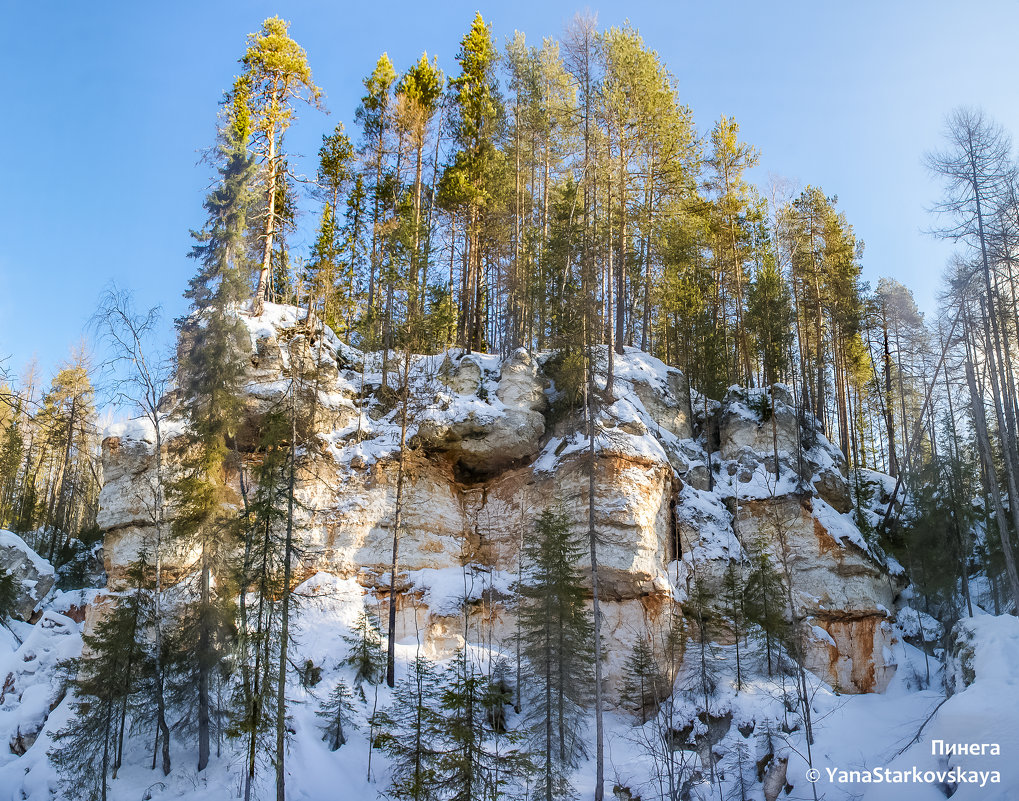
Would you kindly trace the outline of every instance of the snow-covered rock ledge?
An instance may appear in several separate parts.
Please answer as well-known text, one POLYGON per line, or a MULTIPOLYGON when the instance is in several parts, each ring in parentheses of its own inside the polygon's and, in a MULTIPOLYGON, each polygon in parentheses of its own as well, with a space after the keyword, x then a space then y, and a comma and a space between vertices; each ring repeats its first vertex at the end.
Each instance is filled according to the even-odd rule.
MULTIPOLYGON (((616 688, 635 637, 672 605, 681 610, 693 566, 718 592, 727 561, 746 558, 748 543, 762 540, 775 561, 781 558, 777 524, 786 535, 796 623, 808 634, 806 659, 829 683, 845 692, 881 691, 895 671, 892 647, 898 635, 889 614, 900 588, 852 522, 845 462, 809 414, 798 422, 789 392, 780 386, 769 400, 773 417, 762 416, 760 392, 733 388, 721 402, 692 398, 682 373, 631 347, 616 358, 612 396, 600 400, 597 419, 595 520, 600 541, 599 580, 605 613, 609 679, 616 688)), ((420 628, 429 652, 442 656, 462 641, 464 628, 448 598, 449 575, 471 573, 479 590, 469 607, 480 631, 482 621, 493 643, 508 645, 515 630, 509 603, 509 578, 518 572, 521 543, 542 508, 557 503, 572 513, 577 528, 586 526, 588 503, 588 447, 580 409, 549 414, 556 390, 544 355, 517 351, 506 357, 453 351, 411 359, 410 416, 397 635, 413 640, 420 628)), ((360 353, 340 343, 330 330, 316 337, 293 308, 268 304, 262 318, 243 318, 250 331, 245 422, 237 439, 242 455, 251 447, 262 413, 280 398, 297 363, 317 368, 318 401, 300 423, 312 442, 299 472, 299 532, 305 553, 302 576, 322 572, 357 581, 384 613, 394 517, 400 418, 392 390, 383 390, 383 366, 391 389, 401 365, 392 354, 360 353)), ((154 436, 145 424, 127 424, 110 431, 103 443, 104 483, 99 520, 107 534, 104 552, 111 585, 116 586, 142 543, 152 534, 151 493, 154 436)), ((166 404, 168 439, 180 430, 171 399, 166 404)), ((606 358, 602 350, 597 376, 604 395, 606 358)), ((165 562, 171 574, 185 563, 170 556, 165 562)), ((238 475, 229 476, 239 504, 238 475)))

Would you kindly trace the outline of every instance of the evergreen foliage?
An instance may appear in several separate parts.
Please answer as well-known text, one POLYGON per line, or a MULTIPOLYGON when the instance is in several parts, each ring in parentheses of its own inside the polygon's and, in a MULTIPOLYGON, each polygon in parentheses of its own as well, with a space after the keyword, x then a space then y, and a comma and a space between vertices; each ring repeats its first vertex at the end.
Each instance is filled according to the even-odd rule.
POLYGON ((106 612, 95 625, 92 633, 83 635, 84 644, 83 655, 62 664, 72 696, 73 714, 67 726, 55 734, 56 746, 50 755, 59 773, 65 797, 106 801, 110 780, 115 778, 122 761, 125 742, 132 726, 145 720, 144 715, 129 715, 130 709, 146 709, 154 705, 152 681, 152 654, 144 635, 144 629, 150 618, 150 596, 147 587, 150 565, 138 560, 129 567, 129 578, 134 586, 131 591, 114 598, 106 612))
POLYGON ((520 796, 518 785, 529 764, 525 753, 518 748, 519 737, 513 732, 503 733, 493 727, 488 711, 491 707, 491 681, 473 663, 465 649, 460 649, 454 655, 445 672, 439 702, 442 724, 436 742, 435 783, 448 801, 482 801, 494 798, 512 799, 520 796))
POLYGON ((336 751, 346 743, 348 731, 357 727, 353 719, 354 709, 351 692, 344 681, 340 679, 330 693, 329 697, 320 706, 316 713, 322 720, 323 739, 328 743, 331 751, 336 751))
POLYGON ((527 679, 526 715, 529 743, 533 752, 542 755, 541 774, 545 801, 571 797, 569 776, 581 757, 586 755, 583 719, 592 694, 592 625, 579 563, 585 552, 585 542, 572 530, 570 517, 561 510, 547 508, 538 517, 533 537, 525 543, 526 580, 519 591, 523 599, 519 610, 527 679))
POLYGON ((437 778, 439 767, 439 743, 445 723, 440 707, 442 687, 439 674, 430 660, 419 655, 411 664, 407 675, 398 682, 394 692, 392 705, 379 715, 378 724, 380 731, 375 744, 391 758, 392 776, 389 792, 393 798, 414 801, 430 801, 441 797, 437 778))
POLYGON ((382 647, 382 639, 377 619, 368 608, 363 607, 349 635, 344 637, 344 641, 348 647, 348 653, 341 663, 354 669, 354 687, 363 702, 365 698, 363 684, 379 684, 382 680, 386 662, 382 647))
MULTIPOLYGON (((767 201, 748 178, 762 159, 730 116, 699 134, 667 67, 630 23, 601 32, 578 22, 563 46, 550 38, 534 47, 518 32, 499 55, 492 27, 477 12, 461 41, 452 81, 426 52, 402 71, 383 53, 366 78, 352 140, 340 123, 322 138, 313 197, 321 206, 307 259, 296 252, 303 189, 284 145, 299 103, 322 108, 306 54, 277 16, 252 34, 224 103, 204 226, 193 234, 196 271, 185 293, 190 312, 178 321, 175 404, 186 425, 172 447, 173 546, 196 557, 166 596, 167 626, 161 649, 148 633, 164 593, 141 560, 67 672, 75 713, 53 752, 68 795, 105 799, 133 730, 163 710, 163 678, 178 745, 195 743, 201 771, 224 734, 242 740, 249 797, 258 765, 274 765, 282 801, 295 541, 295 474, 306 430, 298 437, 298 406, 318 403, 318 375, 293 373, 285 401, 251 424, 244 411, 250 335, 241 315, 259 313, 265 300, 307 304, 306 320, 288 348, 323 343, 325 322, 348 344, 382 352, 381 398, 401 403, 400 488, 414 419, 409 400, 411 354, 458 346, 506 354, 519 347, 552 352, 541 363, 555 390, 548 423, 563 424, 584 406, 591 416, 592 472, 599 403, 612 404, 613 355, 634 347, 684 369, 711 461, 710 402, 735 382, 754 387, 743 396, 774 436, 774 475, 819 442, 810 416, 846 457, 857 524, 871 546, 903 562, 926 610, 949 623, 974 607, 968 577, 986 574, 996 613, 1019 603, 1014 541, 1019 525, 1019 387, 1012 364, 1017 337, 1015 168, 1008 135, 980 113, 961 110, 949 117, 947 148, 927 160, 945 184, 943 236, 960 242, 966 252, 951 269, 945 301, 953 313, 936 325, 925 320, 907 287, 882 278, 873 292, 861 279, 863 245, 834 195, 815 185, 767 201), (805 435, 793 454, 778 445, 778 422, 795 413, 805 435), (871 467, 899 479, 890 499, 871 467), (605 390, 590 365, 607 355, 605 390)), ((518 588, 523 682, 511 688, 501 662, 487 675, 466 644, 441 675, 420 656, 395 689, 391 706, 371 718, 372 742, 391 758, 393 798, 465 800, 513 797, 535 770, 544 801, 571 797, 570 775, 587 754, 585 721, 592 694, 592 624, 583 558, 596 555, 593 513, 589 549, 563 511, 546 508, 523 548, 526 574, 518 588), (507 707, 515 690, 520 700, 530 760, 507 707)), ((5 371, 0 389, 0 525, 19 531, 60 569, 60 587, 81 585, 90 566, 101 475, 95 390, 89 361, 79 353, 45 384, 30 371, 17 387, 5 371)), ((783 651, 803 662, 802 627, 794 601, 786 521, 774 517, 728 563, 717 593, 695 571, 683 612, 696 629, 691 691, 706 719, 717 685, 715 640, 734 639, 736 692, 744 690, 748 644, 763 636, 769 662, 785 681, 783 651)), ((637 635, 625 666, 624 694, 632 712, 658 739, 654 757, 673 798, 689 790, 672 749, 676 714, 672 683, 685 635, 676 612, 637 635)), ((378 622, 366 607, 345 641, 353 686, 339 681, 318 710, 331 751, 345 743, 366 684, 395 681, 397 552, 403 497, 397 490, 388 666, 378 622)), ((735 771, 740 795, 746 794, 749 753, 741 747, 720 766, 708 752, 706 772, 735 771)), ((809 693, 802 664, 797 667, 797 700, 811 744, 809 693)), ((0 570, 0 620, 11 614, 14 578, 0 570)), ((169 754, 164 724, 155 742, 169 754)))

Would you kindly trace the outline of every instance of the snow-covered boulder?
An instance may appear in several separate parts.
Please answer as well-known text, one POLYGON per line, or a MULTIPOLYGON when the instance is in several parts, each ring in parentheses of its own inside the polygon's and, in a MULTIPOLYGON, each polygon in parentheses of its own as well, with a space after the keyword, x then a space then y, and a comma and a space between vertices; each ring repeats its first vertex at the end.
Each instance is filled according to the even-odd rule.
POLYGON ((454 464, 469 471, 486 474, 533 457, 538 452, 545 429, 544 411, 548 402, 544 393, 544 380, 539 376, 537 363, 521 348, 500 364, 492 362, 491 356, 445 354, 438 371, 438 379, 442 387, 436 395, 437 405, 416 413, 420 418, 412 443, 434 453, 442 453, 454 464))
POLYGON ((25 543, 22 538, 10 531, 0 530, 0 568, 14 578, 17 591, 13 612, 13 617, 27 622, 31 620, 40 601, 50 592, 55 582, 55 572, 52 566, 25 543))
POLYGON ((6 761, 2 753, 6 749, 8 758, 25 754, 39 736, 50 712, 63 697, 65 690, 64 678, 58 668, 60 662, 81 653, 81 641, 78 624, 70 618, 47 609, 17 649, 10 653, 0 656, 0 766, 6 761))

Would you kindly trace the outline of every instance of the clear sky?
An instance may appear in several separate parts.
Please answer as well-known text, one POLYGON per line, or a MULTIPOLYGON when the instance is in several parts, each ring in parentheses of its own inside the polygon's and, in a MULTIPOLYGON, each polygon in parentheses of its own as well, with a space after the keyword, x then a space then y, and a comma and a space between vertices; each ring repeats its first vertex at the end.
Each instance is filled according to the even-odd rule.
MULTIPOLYGON (((47 374, 67 357, 104 286, 112 281, 135 292, 139 305, 163 304, 166 326, 186 308, 180 295, 195 266, 188 260, 189 230, 202 224, 201 202, 212 175, 199 156, 213 141, 218 101, 233 77, 248 34, 274 13, 292 20, 291 35, 307 49, 316 82, 326 90, 329 115, 303 110, 288 145, 306 156, 300 168, 312 175, 320 137, 342 119, 350 132, 363 78, 384 50, 401 72, 425 50, 438 56, 447 73, 455 73, 454 55, 476 9, 480 9, 501 43, 518 28, 533 42, 560 35, 565 22, 586 5, 546 0, 535 2, 276 2, 7 2, 0 32, 0 74, 4 75, 0 153, 0 353, 16 371, 35 354, 47 374)), ((979 105, 1011 131, 1019 131, 1015 46, 1019 9, 1016 2, 647 2, 592 3, 602 28, 630 19, 676 75, 681 101, 691 106, 700 132, 705 133, 721 113, 737 117, 743 137, 763 154, 754 178, 765 183, 770 172, 833 193, 865 244, 864 277, 872 282, 887 274, 912 287, 922 308, 931 311, 949 247, 921 233, 938 187, 921 166, 922 152, 938 145, 945 113, 958 104, 979 105)))

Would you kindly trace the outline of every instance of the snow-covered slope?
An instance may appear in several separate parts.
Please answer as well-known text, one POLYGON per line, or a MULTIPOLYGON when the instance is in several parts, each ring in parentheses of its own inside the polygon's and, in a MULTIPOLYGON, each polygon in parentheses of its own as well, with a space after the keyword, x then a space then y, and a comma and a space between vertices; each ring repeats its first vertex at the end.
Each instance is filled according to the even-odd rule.
MULTIPOLYGON (((914 766, 921 774, 959 767, 989 774, 985 788, 960 784, 955 799, 1010 799, 1019 794, 1019 775, 1009 769, 1008 756, 1019 744, 1010 716, 1019 705, 1019 687, 1013 675, 1019 655, 1019 620, 983 616, 960 623, 959 646, 950 670, 960 689, 942 705, 941 666, 932 659, 929 685, 923 653, 901 642, 894 647, 898 670, 882 694, 843 695, 808 673, 815 740, 811 752, 819 797, 831 799, 942 799, 946 795, 934 784, 871 784, 857 777, 865 775, 912 776, 914 766), (999 743, 1002 755, 940 757, 931 754, 931 743, 939 738, 947 743, 999 743), (998 770, 1001 783, 991 783, 990 772, 998 770), (857 772, 840 781, 840 770, 857 772)), ((628 712, 617 710, 607 714, 607 780, 644 798, 656 798, 661 769, 650 746, 664 722, 691 735, 675 752, 676 764, 707 777, 704 746, 713 747, 724 798, 739 791, 741 775, 749 798, 762 798, 758 773, 784 760, 790 798, 810 798, 806 742, 791 699, 793 678, 776 670, 769 678, 764 648, 759 643, 741 653, 743 680, 736 686, 734 645, 710 645, 713 673, 707 719, 701 715, 704 700, 696 665, 691 661, 677 677, 674 695, 657 717, 642 725, 628 712)), ((348 729, 348 743, 333 753, 323 741, 316 709, 339 679, 352 683, 351 669, 339 667, 348 634, 363 605, 363 590, 355 581, 319 573, 298 588, 303 601, 297 620, 294 663, 309 659, 323 668, 320 682, 307 689, 294 677, 287 692, 291 707, 288 777, 289 799, 310 799, 342 798, 373 799, 385 795, 391 768, 385 754, 375 750, 368 773, 368 721, 373 709, 385 709, 393 699, 386 686, 367 686, 364 700, 354 698, 356 728, 348 729)), ((61 798, 58 779, 47 757, 53 733, 67 722, 70 699, 62 698, 55 663, 80 651, 79 623, 48 609, 33 627, 21 623, 22 645, 0 637, 0 670, 6 678, 0 706, 0 801, 61 798), (45 726, 23 756, 15 755, 7 746, 44 718, 45 726)), ((129 741, 124 767, 111 786, 110 801, 134 801, 141 798, 210 801, 236 797, 241 783, 242 758, 227 739, 207 770, 198 775, 192 751, 175 744, 170 776, 151 770, 151 733, 142 728, 129 741)), ((584 798, 592 790, 593 764, 584 761, 575 772, 574 785, 584 798)), ((405 641, 397 647, 399 680, 418 651, 416 643, 405 641)), ((269 770, 254 797, 275 797, 269 770)), ((718 796, 706 783, 693 783, 693 798, 718 796)), ((475 649, 476 658, 485 659, 483 649, 475 649)), ((519 722, 510 711, 510 726, 519 722)))

